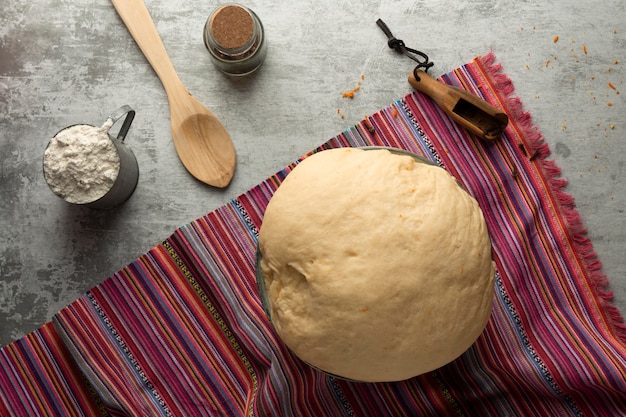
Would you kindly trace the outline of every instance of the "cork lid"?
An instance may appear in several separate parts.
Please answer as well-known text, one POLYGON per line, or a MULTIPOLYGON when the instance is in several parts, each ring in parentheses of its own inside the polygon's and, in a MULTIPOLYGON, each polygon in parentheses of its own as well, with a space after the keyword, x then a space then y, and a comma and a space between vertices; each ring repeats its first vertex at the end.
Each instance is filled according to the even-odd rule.
POLYGON ((224 48, 231 49, 235 49, 243 47, 252 39, 254 31, 254 23, 249 11, 242 7, 237 5, 227 5, 220 8, 214 13, 210 23, 210 31, 215 41, 224 48))

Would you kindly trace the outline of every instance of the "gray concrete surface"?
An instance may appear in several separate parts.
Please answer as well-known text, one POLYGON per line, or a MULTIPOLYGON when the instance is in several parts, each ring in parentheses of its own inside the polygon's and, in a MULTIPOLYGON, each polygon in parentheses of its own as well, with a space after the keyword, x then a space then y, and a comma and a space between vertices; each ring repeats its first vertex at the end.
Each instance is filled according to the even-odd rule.
POLYGON ((0 13, 0 346, 19 338, 48 321, 54 313, 168 236, 176 229, 239 195, 299 156, 411 90, 406 81, 412 62, 393 53, 374 21, 383 18, 399 39, 428 53, 436 65, 430 72, 436 76, 492 50, 516 86, 516 91, 553 150, 553 156, 570 183, 567 191, 573 195, 615 293, 615 303, 626 312, 626 197, 624 181, 626 142, 626 84, 626 4, 621 0, 556 1, 480 0, 313 1, 257 0, 244 3, 258 13, 265 26, 269 44, 268 58, 258 74, 244 79, 228 79, 211 66, 201 35, 204 22, 217 2, 146 0, 178 73, 190 92, 217 114, 232 134, 238 155, 238 167, 232 184, 225 190, 212 189, 191 178, 176 157, 169 129, 169 108, 163 88, 108 0, 7 0, 0 13), (138 112, 127 139, 140 163, 140 180, 136 192, 125 205, 108 213, 69 206, 50 192, 42 176, 42 153, 50 137, 63 127, 75 123, 102 124, 110 112, 126 103, 138 112), (341 97, 342 92, 354 88, 363 73, 365 78, 353 101, 341 97))

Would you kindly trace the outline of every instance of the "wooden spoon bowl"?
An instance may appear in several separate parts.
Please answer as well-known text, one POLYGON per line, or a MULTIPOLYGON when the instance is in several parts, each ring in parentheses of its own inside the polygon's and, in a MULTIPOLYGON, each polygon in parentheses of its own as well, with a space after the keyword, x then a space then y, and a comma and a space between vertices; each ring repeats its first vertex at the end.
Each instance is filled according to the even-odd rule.
POLYGON ((193 176, 204 183, 221 188, 229 184, 235 171, 236 161, 235 150, 230 136, 216 115, 188 93, 178 76, 171 62, 156 28, 143 0, 111 0, 114 6, 131 34, 161 81, 166 92, 170 108, 172 135, 176 151, 182 163, 193 176))

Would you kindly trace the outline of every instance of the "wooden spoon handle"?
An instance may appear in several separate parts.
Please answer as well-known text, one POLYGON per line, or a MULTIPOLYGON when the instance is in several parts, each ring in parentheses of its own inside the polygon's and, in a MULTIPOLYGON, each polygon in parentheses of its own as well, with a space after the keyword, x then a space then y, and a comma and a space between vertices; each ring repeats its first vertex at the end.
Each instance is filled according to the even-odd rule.
POLYGON ((143 0, 111 0, 117 12, 123 21, 125 25, 158 76, 168 94, 173 91, 180 88, 184 88, 167 53, 161 38, 143 0))
POLYGON ((484 100, 462 89, 442 83, 431 77, 423 71, 419 70, 415 72, 419 78, 418 80, 412 72, 409 77, 409 83, 416 89, 431 97, 451 118, 471 132, 485 139, 492 140, 499 138, 508 123, 508 117, 503 112, 484 100))

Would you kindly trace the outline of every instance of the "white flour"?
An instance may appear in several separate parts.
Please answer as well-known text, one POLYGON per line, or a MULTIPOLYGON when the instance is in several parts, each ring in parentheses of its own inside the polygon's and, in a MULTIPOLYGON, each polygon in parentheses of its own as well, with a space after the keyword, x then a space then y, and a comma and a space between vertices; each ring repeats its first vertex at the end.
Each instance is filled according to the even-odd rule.
POLYGON ((109 120, 101 127, 86 125, 76 125, 63 130, 56 135, 50 142, 44 154, 44 175, 51 189, 70 203, 85 204, 98 200, 110 190, 119 173, 120 162, 118 153, 107 133, 113 122, 109 120))

